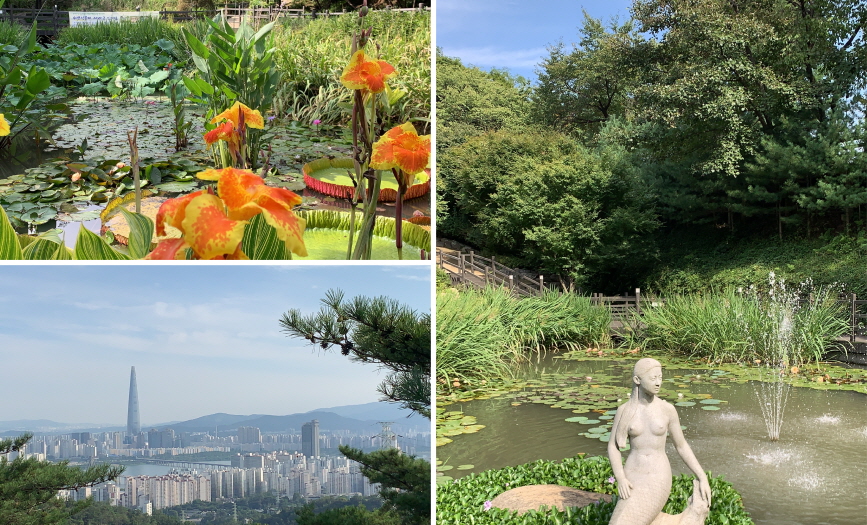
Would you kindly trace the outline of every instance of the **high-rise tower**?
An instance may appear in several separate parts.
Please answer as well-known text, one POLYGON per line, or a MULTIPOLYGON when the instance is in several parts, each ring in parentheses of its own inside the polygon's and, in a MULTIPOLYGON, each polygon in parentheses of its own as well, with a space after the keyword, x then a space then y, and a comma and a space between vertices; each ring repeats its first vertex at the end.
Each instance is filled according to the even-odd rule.
POLYGON ((302 425, 302 454, 308 457, 315 457, 320 455, 319 440, 319 422, 315 419, 302 425))
POLYGON ((139 407, 135 367, 133 365, 131 369, 129 394, 128 411, 127 432, 129 436, 137 436, 141 431, 139 407))

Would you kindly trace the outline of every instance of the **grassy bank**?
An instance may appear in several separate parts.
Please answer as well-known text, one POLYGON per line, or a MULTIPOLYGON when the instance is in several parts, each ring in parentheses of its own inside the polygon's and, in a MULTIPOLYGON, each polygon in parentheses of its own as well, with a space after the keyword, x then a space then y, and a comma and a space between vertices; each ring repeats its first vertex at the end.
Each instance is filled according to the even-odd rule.
POLYGON ((453 381, 471 378, 495 378, 508 377, 513 363, 550 351, 571 350, 588 346, 608 344, 610 317, 608 311, 591 305, 589 298, 573 294, 549 293, 539 297, 517 299, 501 288, 492 288, 481 291, 449 288, 437 293, 437 376, 441 385, 448 387, 453 381))
POLYGON ((846 292, 867 295, 867 235, 828 235, 813 239, 795 238, 780 239, 756 236, 738 239, 722 234, 716 236, 689 230, 671 231, 666 237, 664 244, 660 241, 660 259, 654 270, 644 279, 644 289, 655 291, 663 295, 678 293, 698 293, 730 287, 766 286, 769 272, 774 271, 777 276, 791 283, 800 283, 810 278, 817 285, 840 284, 846 292))

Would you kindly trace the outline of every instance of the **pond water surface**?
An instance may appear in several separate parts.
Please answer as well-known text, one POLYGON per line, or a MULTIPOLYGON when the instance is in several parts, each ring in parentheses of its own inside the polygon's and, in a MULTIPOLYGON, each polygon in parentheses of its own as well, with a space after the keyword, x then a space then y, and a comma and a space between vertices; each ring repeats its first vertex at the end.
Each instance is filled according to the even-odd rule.
MULTIPOLYGON (((700 403, 677 407, 686 438, 704 469, 731 482, 743 497, 745 506, 757 524, 769 525, 867 524, 867 490, 864 477, 867 463, 867 396, 856 392, 822 391, 805 388, 791 388, 779 442, 769 441, 752 383, 719 382, 691 386, 692 392, 706 394, 724 402, 717 404, 720 410, 710 410, 700 403)), ((453 436, 453 442, 437 448, 437 459, 449 465, 473 465, 473 469, 448 471, 449 476, 458 477, 473 472, 522 464, 539 459, 557 460, 583 453, 590 455, 607 455, 607 442, 579 435, 587 430, 587 425, 564 420, 574 415, 571 411, 537 403, 522 403, 514 407, 515 397, 499 397, 450 405, 445 410, 461 410, 487 427, 476 433, 453 436)), ((619 375, 622 385, 628 385, 632 364, 611 368, 609 362, 548 361, 528 368, 536 378, 543 373, 574 374, 579 377, 619 375)), ((667 449, 674 473, 690 473, 669 442, 667 449)), ((677 388, 675 375, 686 375, 686 370, 664 370, 664 390, 677 388)), ((708 371, 694 370, 699 375, 708 371)))

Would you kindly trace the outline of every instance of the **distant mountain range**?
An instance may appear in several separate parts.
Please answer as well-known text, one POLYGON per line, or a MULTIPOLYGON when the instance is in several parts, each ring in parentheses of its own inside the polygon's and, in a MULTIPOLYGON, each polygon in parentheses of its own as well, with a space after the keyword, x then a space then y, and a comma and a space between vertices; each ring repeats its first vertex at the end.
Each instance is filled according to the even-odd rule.
MULTIPOLYGON (((430 421, 418 415, 407 418, 414 413, 390 403, 374 402, 363 404, 342 406, 318 409, 309 412, 280 416, 258 414, 246 415, 237 415, 222 413, 213 414, 186 421, 144 425, 142 429, 156 428, 160 429, 171 428, 177 432, 202 432, 214 430, 226 431, 242 426, 258 427, 264 432, 299 431, 304 423, 318 419, 320 431, 333 431, 344 430, 365 434, 377 434, 380 430, 379 421, 393 421, 392 429, 399 433, 407 430, 424 431, 430 429, 430 421)), ((46 432, 95 431, 100 432, 125 430, 125 426, 112 426, 87 423, 70 424, 46 420, 17 420, 13 421, 0 421, 0 434, 15 434, 23 431, 46 432)))

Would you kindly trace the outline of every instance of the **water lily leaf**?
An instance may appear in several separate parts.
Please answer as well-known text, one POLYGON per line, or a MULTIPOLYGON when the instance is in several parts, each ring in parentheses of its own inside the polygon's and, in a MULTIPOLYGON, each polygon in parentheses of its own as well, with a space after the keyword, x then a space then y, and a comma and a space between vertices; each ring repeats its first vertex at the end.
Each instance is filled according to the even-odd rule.
POLYGON ((712 405, 708 406, 703 406, 702 409, 705 410, 712 411, 716 410, 720 410, 720 407, 712 405))
POLYGON ((471 464, 463 464, 465 465, 460 465, 456 467, 456 470, 469 470, 474 468, 475 466, 471 464))
POLYGON ((589 418, 585 417, 569 417, 571 418, 566 418, 565 421, 570 422, 583 422, 587 420, 589 418))
POLYGON ((694 402, 688 401, 683 401, 675 403, 676 406, 687 407, 693 406, 697 403, 694 402))

